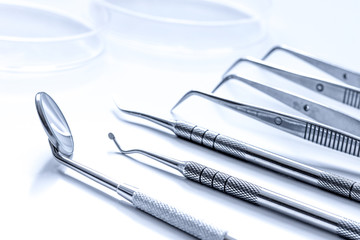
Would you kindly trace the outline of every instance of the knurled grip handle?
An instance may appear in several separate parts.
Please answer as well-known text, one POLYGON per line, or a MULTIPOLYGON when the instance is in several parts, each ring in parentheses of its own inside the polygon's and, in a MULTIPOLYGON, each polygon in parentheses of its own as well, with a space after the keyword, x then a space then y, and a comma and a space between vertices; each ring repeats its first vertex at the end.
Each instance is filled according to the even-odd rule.
POLYGON ((337 235, 343 238, 347 239, 356 240, 360 240, 360 224, 356 222, 349 219, 343 218, 338 224, 338 226, 336 230, 337 235))
MULTIPOLYGON (((218 151, 232 156, 238 158, 247 159, 248 152, 248 148, 246 144, 238 140, 225 136, 221 135, 217 133, 201 127, 189 123, 178 121, 175 126, 175 134, 180 137, 199 144, 218 151)), ((310 183, 319 187, 326 190, 360 202, 360 183, 329 173, 321 171, 319 171, 320 175, 316 175, 312 176, 315 181, 310 183)))
POLYGON ((224 240, 227 234, 227 231, 222 230, 194 217, 189 214, 183 212, 174 207, 155 199, 138 191, 133 194, 132 198, 132 202, 135 207, 179 229, 190 234, 191 235, 203 240, 224 240))
POLYGON ((355 183, 352 188, 351 193, 351 199, 352 199, 356 200, 360 202, 360 183, 355 183))
POLYGON ((318 182, 318 187, 338 194, 354 200, 356 201, 360 201, 360 184, 352 180, 347 179, 336 175, 331 173, 323 172, 319 175, 318 182))
POLYGON ((246 153, 247 149, 246 144, 238 140, 225 136, 219 134, 215 132, 209 130, 189 123, 178 121, 175 126, 174 131, 175 134, 180 137, 199 144, 216 150, 235 157, 244 159, 246 157, 246 153))
POLYGON ((240 199, 256 204, 261 189, 262 188, 256 185, 240 179, 218 171, 195 162, 189 161, 185 163, 185 166, 183 172, 184 176, 189 179, 220 191, 233 196, 240 199))

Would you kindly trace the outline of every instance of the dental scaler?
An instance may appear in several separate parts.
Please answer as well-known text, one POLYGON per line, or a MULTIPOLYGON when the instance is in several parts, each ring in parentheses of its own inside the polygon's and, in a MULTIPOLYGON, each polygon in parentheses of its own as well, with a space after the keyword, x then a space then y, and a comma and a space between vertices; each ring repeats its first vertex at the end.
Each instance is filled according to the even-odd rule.
POLYGON ((182 161, 162 156, 146 151, 140 149, 124 150, 120 147, 113 134, 109 133, 109 138, 113 140, 121 153, 126 155, 135 153, 143 155, 153 159, 177 170, 188 179, 202 184, 206 186, 220 191, 224 193, 259 206, 267 208, 320 228, 336 234, 341 237, 349 239, 360 239, 360 224, 356 222, 311 206, 282 195, 248 182, 211 168, 205 166, 196 162, 190 161, 182 161))
POLYGON ((228 137, 193 124, 182 121, 170 121, 146 114, 122 109, 118 107, 122 112, 151 121, 168 129, 177 136, 188 141, 198 144, 241 160, 245 160, 254 164, 271 170, 293 178, 312 185, 322 189, 356 201, 360 201, 360 183, 334 174, 299 163, 295 161, 265 150, 233 138, 228 137))

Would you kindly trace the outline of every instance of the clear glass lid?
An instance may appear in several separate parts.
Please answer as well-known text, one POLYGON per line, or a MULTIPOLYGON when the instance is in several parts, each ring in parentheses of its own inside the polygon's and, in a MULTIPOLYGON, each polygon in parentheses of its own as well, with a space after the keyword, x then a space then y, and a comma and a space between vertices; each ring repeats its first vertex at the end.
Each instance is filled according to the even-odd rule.
POLYGON ((60 70, 77 66, 99 55, 103 49, 103 43, 99 35, 100 30, 108 21, 108 16, 106 10, 102 7, 94 2, 81 0, 77 1, 71 1, 67 0, 59 1, 46 1, 36 0, 32 1, 0 0, 0 71, 21 72, 38 72, 60 70))
POLYGON ((243 47, 256 42, 263 38, 266 33, 266 17, 271 4, 271 0, 226 0, 222 1, 210 0, 134 0, 130 1, 122 0, 102 0, 103 4, 108 8, 111 15, 110 28, 114 34, 119 36, 118 43, 124 44, 145 50, 160 53, 166 52, 175 54, 186 55, 192 55, 201 54, 210 55, 228 53, 235 49, 243 47))

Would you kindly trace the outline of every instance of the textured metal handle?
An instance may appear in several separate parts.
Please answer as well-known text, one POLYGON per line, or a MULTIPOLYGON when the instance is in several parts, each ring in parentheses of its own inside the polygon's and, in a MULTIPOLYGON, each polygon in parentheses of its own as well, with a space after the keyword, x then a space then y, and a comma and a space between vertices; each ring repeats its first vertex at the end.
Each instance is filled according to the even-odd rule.
POLYGON ((189 161, 190 162, 186 162, 183 173, 185 177, 189 179, 223 192, 243 200, 253 203, 257 203, 258 196, 261 190, 259 186, 231 176, 227 174, 220 172, 216 170, 197 163, 189 161))
POLYGON ((223 136, 217 133, 201 127, 191 124, 183 122, 177 122, 174 131, 176 135, 180 137, 188 140, 205 146, 230 155, 241 158, 245 158, 247 149, 246 144, 238 140, 236 140, 226 136, 223 136))
POLYGON ((338 194, 347 197, 356 201, 360 201, 360 183, 338 176, 337 175, 325 172, 322 172, 318 180, 318 187, 338 194))
MULTIPOLYGON (((331 192, 338 194, 356 201, 360 201, 360 183, 332 174, 308 167, 272 154, 267 154, 272 156, 272 159, 263 158, 264 161, 271 163, 271 160, 276 157, 277 164, 273 164, 260 165, 273 170, 306 182, 331 192), (300 174, 294 174, 294 169, 296 169, 300 174), (311 177, 312 181, 308 181, 311 177)), ((251 151, 250 146, 238 140, 225 136, 219 134, 186 122, 177 122, 174 133, 180 137, 226 154, 252 162, 254 162, 253 157, 250 152, 251 151)), ((307 139, 321 139, 321 142, 325 144, 341 143, 341 149, 355 155, 360 154, 360 143, 352 140, 349 137, 343 138, 333 132, 335 135, 328 136, 328 134, 324 137, 325 133, 331 133, 324 130, 319 138, 319 128, 314 130, 312 126, 308 126, 308 130, 304 137, 307 139)))
POLYGON ((337 235, 343 238, 354 240, 360 240, 360 224, 351 220, 344 218, 338 223, 337 231, 336 229, 337 235))
POLYGON ((135 192, 132 199, 134 206, 171 225, 200 239, 207 240, 224 240, 228 232, 217 228, 207 223, 177 209, 171 206, 146 195, 146 194, 139 192, 135 192))

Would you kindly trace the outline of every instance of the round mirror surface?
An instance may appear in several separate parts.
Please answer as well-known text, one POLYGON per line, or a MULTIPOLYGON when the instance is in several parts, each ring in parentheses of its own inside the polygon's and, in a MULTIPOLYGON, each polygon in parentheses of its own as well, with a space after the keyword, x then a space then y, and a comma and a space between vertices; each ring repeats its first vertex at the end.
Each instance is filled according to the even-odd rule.
POLYGON ((72 155, 74 149, 74 145, 72 135, 69 127, 65 118, 60 109, 53 99, 47 94, 43 92, 41 92, 36 95, 36 105, 39 116, 46 132, 50 141, 57 149, 61 153, 67 156, 72 155))

